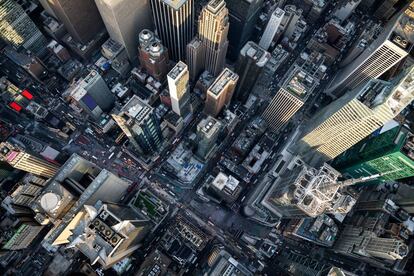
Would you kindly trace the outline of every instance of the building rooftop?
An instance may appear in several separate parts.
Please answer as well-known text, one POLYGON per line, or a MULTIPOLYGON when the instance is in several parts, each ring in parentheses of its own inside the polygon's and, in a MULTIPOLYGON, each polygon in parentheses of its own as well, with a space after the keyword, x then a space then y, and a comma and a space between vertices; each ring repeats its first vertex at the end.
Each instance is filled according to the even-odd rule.
POLYGON ((210 266, 209 270, 205 275, 222 275, 243 276, 251 276, 254 274, 248 270, 244 265, 232 257, 228 252, 223 249, 216 248, 211 254, 208 260, 209 266, 210 266))
POLYGON ((168 74, 168 77, 173 78, 171 79, 175 80, 181 77, 186 70, 187 72, 187 65, 181 61, 179 61, 170 71, 168 74))
POLYGON ((121 44, 114 40, 110 38, 101 46, 103 53, 107 52, 112 56, 106 56, 106 58, 116 57, 124 48, 121 44))
POLYGON ((202 170, 204 166, 201 162, 194 158, 192 152, 188 149, 184 148, 183 143, 180 143, 170 156, 167 161, 168 166, 172 169, 174 174, 179 180, 181 182, 186 184, 191 183, 198 177, 202 170))
POLYGON ((285 81, 282 86, 285 90, 291 93, 297 97, 303 100, 307 99, 319 83, 319 82, 306 71, 296 65, 295 65, 289 73, 285 81))
POLYGON ((188 46, 197 49, 195 48, 200 48, 198 47, 202 46, 202 42, 198 37, 194 37, 189 43, 188 46))
POLYGON ((74 224, 68 229, 72 234, 70 247, 77 247, 84 255, 90 259, 92 265, 99 262, 106 268, 111 266, 118 262, 138 248, 139 242, 143 239, 147 232, 150 225, 146 219, 141 214, 126 206, 109 203, 98 202, 93 206, 85 206, 84 210, 76 214, 71 224, 74 224))
POLYGON ((153 108, 147 104, 141 99, 138 96, 134 95, 121 109, 121 113, 127 115, 130 119, 134 119, 139 122, 140 122, 146 118, 153 110, 153 108))
POLYGON ((205 136, 209 137, 221 129, 222 125, 222 123, 218 120, 213 117, 209 116, 208 117, 202 120, 197 126, 197 131, 202 132, 205 136))
POLYGON ((323 214, 315 218, 305 218, 300 220, 292 234, 296 236, 315 243, 323 246, 332 247, 339 233, 339 229, 334 220, 327 215, 323 214))
POLYGON ((220 172, 213 181, 212 184, 214 186, 219 190, 227 189, 231 191, 233 191, 239 186, 239 182, 237 179, 230 175, 229 176, 221 172, 220 172))
POLYGON ((245 44, 245 46, 241 49, 240 53, 241 55, 250 57, 251 59, 255 60, 256 64, 261 67, 265 66, 271 57, 270 53, 265 50, 255 43, 251 41, 250 41, 245 44))
POLYGON ((172 8, 174 9, 178 9, 185 4, 188 0, 159 0, 162 2, 166 4, 172 8))
POLYGON ((395 23, 392 27, 389 38, 392 42, 401 48, 408 52, 410 52, 413 47, 414 43, 414 3, 411 3, 405 11, 399 15, 395 15, 396 19, 395 23))
POLYGON ((77 213, 82 209, 84 205, 94 205, 98 200, 114 202, 119 201, 126 191, 129 185, 129 183, 119 178, 105 169, 101 169, 94 164, 74 154, 60 169, 57 173, 51 180, 31 207, 36 213, 35 219, 40 223, 51 222, 55 225, 50 231, 43 241, 44 247, 53 251, 53 246, 58 236, 60 241, 68 238, 60 236, 64 230, 70 223, 77 213))
POLYGON ((207 5, 206 8, 213 13, 216 13, 222 9, 226 4, 224 0, 210 0, 207 5))
POLYGON ((229 85, 238 81, 239 76, 228 68, 225 68, 208 89, 210 92, 217 96, 229 85))

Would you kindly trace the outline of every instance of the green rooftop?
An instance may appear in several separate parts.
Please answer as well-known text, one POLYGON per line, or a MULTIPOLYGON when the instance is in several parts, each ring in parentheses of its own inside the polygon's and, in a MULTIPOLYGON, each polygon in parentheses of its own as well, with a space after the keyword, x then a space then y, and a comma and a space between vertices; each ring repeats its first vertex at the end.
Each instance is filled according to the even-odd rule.
POLYGON ((407 128, 399 126, 383 133, 377 136, 372 136, 365 139, 340 155, 332 162, 332 166, 346 176, 354 178, 372 175, 380 173, 384 174, 379 180, 396 180, 414 176, 414 152, 413 135, 407 128))

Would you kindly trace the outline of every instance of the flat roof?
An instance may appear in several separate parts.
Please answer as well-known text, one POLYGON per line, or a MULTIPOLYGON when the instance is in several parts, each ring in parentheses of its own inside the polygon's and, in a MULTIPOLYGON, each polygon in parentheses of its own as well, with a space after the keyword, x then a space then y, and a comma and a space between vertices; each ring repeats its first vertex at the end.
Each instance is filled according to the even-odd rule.
POLYGON ((189 1, 187 0, 161 0, 161 2, 163 2, 171 7, 175 9, 179 9, 182 6, 187 2, 189 1))
POLYGON ((181 61, 179 61, 170 71, 167 76, 175 80, 182 75, 183 72, 187 70, 187 65, 181 61))
POLYGON ((220 94, 227 85, 231 82, 236 82, 238 79, 238 75, 226 67, 221 73, 215 80, 208 90, 209 91, 215 95, 216 95, 220 94))

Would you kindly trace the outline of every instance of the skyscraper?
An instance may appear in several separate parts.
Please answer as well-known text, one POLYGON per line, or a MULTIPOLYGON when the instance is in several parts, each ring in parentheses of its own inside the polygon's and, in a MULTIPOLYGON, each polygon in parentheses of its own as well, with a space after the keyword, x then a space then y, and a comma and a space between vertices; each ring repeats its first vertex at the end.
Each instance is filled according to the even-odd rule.
POLYGON ((255 25, 259 17, 261 8, 262 8, 263 0, 226 0, 226 4, 229 11, 229 21, 231 26, 228 37, 229 41, 229 50, 227 55, 229 59, 233 60, 233 61, 237 59, 240 50, 251 37, 255 27, 255 25))
POLYGON ((160 149, 163 139, 159 123, 152 107, 143 102, 140 98, 134 95, 122 108, 119 114, 113 114, 112 116, 118 125, 129 139, 133 146, 140 152, 144 154, 151 154, 160 149))
POLYGON ((71 242, 68 247, 71 248, 76 248, 90 260, 91 264, 100 263, 106 269, 117 263, 131 254, 140 247, 144 238, 153 226, 151 222, 142 214, 128 206, 119 204, 109 203, 102 204, 99 202, 92 206, 84 207, 76 216, 66 228, 65 232, 73 232, 73 236, 69 238, 71 242), (100 251, 95 249, 100 247, 100 251))
POLYGON ((160 81, 163 81, 168 72, 169 66, 169 58, 168 51, 161 42, 152 31, 145 29, 139 33, 139 46, 138 50, 139 54, 139 60, 141 65, 145 70, 149 74, 153 77, 160 81))
POLYGON ((346 151, 337 157, 332 164, 334 168, 338 169, 341 173, 354 178, 362 177, 382 173, 381 179, 386 180, 395 180, 414 176, 414 135, 405 127, 396 127, 377 136, 371 137, 363 140, 346 151))
POLYGON ((215 147, 218 138, 223 126, 221 122, 214 118, 210 116, 202 120, 197 126, 197 154, 201 159, 206 159, 215 147))
POLYGON ((204 63, 205 65, 205 69, 215 76, 221 72, 225 64, 225 58, 229 42, 227 38, 229 27, 228 9, 226 8, 226 4, 224 0, 211 0, 203 9, 200 15, 198 24, 199 26, 198 33, 199 37, 202 42, 205 53, 204 63))
POLYGON ((302 137, 295 147, 297 151, 305 160, 315 164, 334 158, 349 148, 357 143, 400 113, 414 98, 414 66, 403 72, 401 75, 392 82, 387 82, 379 80, 372 80, 366 84, 355 89, 330 104, 326 107, 319 111, 303 130, 302 137))
POLYGON ((395 15, 393 19, 386 25, 385 29, 380 34, 377 39, 350 63, 340 70, 333 79, 330 86, 326 92, 336 97, 340 97, 347 91, 355 88, 360 85, 365 84, 372 78, 377 78, 404 58, 409 54, 413 47, 414 39, 414 32, 412 29, 412 21, 414 18, 414 3, 412 3, 405 12, 395 15))
POLYGON ((73 38, 79 43, 86 44, 91 41, 94 37, 104 29, 104 25, 94 0, 49 0, 50 6, 57 17, 57 19, 63 23, 66 29, 73 38))
POLYGON ((194 35, 194 7, 193 0, 150 0, 154 20, 157 33, 163 43, 168 49, 170 58, 175 61, 183 60, 185 57, 185 50, 188 43, 190 42, 194 35))
POLYGON ((13 167, 17 169, 31 173, 35 175, 43 176, 49 178, 53 177, 59 168, 57 164, 52 163, 25 151, 19 148, 14 146, 7 142, 0 143, 0 161, 6 162, 13 167))
POLYGON ((278 31, 280 24, 281 23, 285 13, 282 9, 278 8, 277 7, 273 13, 272 13, 270 18, 266 26, 266 28, 263 34, 259 43, 259 44, 263 49, 268 50, 268 49, 271 45, 275 36, 278 31))
POLYGON ((48 43, 47 40, 21 6, 13 0, 0 0, 0 38, 1 38, 18 50, 23 49, 30 51, 37 55, 41 55, 47 52, 46 47, 48 43))
POLYGON ((184 118, 191 112, 190 100, 189 83, 189 74, 188 70, 187 65, 180 61, 174 67, 167 75, 168 83, 172 107, 172 109, 175 113, 184 118))
POLYGON ((344 186, 337 179, 341 174, 326 163, 319 169, 312 168, 305 164, 301 164, 286 172, 276 179, 267 193, 264 197, 261 203, 263 206, 276 216, 284 218, 316 217, 325 213, 348 213, 356 202, 353 197, 339 190, 344 186))
POLYGON ((204 68, 204 48, 201 40, 197 37, 195 37, 187 46, 187 51, 186 53, 187 57, 186 59, 188 64, 190 76, 191 81, 196 81, 199 76, 202 72, 204 68))
POLYGON ((291 68, 285 75, 283 84, 270 103, 262 115, 269 127, 274 131, 278 131, 293 117, 308 99, 325 74, 327 68, 324 63, 326 59, 324 55, 316 51, 309 52, 304 50, 291 68))
POLYGON ((257 80, 264 67, 269 60, 271 56, 270 54, 255 43, 250 41, 241 49, 239 57, 236 66, 236 72, 239 76, 239 79, 233 99, 238 100, 244 102, 248 99, 249 95, 257 80))
POLYGON ((134 0, 95 0, 97 6, 110 37, 124 46, 130 60, 135 61, 137 57, 137 47, 139 40, 138 33, 143 29, 152 29, 152 21, 149 0, 142 0, 138 1, 134 0))
POLYGON ((221 73, 215 80, 212 85, 208 88, 207 93, 204 111, 207 114, 216 117, 220 112, 224 106, 229 104, 231 100, 234 91, 239 77, 238 75, 226 67, 221 73))

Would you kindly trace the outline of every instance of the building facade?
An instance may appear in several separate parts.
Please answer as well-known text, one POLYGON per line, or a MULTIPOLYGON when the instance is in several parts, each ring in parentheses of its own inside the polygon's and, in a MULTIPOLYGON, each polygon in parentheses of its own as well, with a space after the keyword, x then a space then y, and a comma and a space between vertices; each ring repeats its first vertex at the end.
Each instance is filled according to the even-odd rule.
POLYGON ((155 34, 149 30, 145 29, 140 32, 139 37, 139 50, 138 48, 139 56, 139 60, 141 65, 145 70, 149 74, 153 77, 160 81, 164 80, 168 72, 169 68, 169 58, 168 51, 161 42, 155 34))
POLYGON ((334 158, 360 141, 400 113, 413 100, 414 96, 413 84, 414 82, 414 68, 408 68, 398 77, 391 82, 387 82, 379 80, 372 80, 365 85, 351 91, 321 110, 313 118, 303 130, 301 139, 295 146, 295 151, 302 155, 305 161, 314 164, 319 164, 323 162, 334 158))
POLYGON ((197 126, 197 153, 196 151, 197 156, 203 159, 207 159, 207 158, 214 149, 218 139, 220 132, 223 127, 222 123, 216 119, 210 116, 202 120, 197 126))
POLYGON ((259 17, 261 8, 264 1, 262 0, 226 0, 226 4, 229 11, 229 21, 231 26, 228 37, 229 41, 229 48, 227 56, 230 60, 235 61, 237 58, 242 47, 250 40, 254 30, 257 21, 259 17))
POLYGON ((230 104, 239 76, 226 67, 208 89, 207 94, 204 111, 207 114, 216 117, 220 113, 224 106, 230 104))
POLYGON ((142 0, 138 1, 132 0, 119 0, 115 1, 109 0, 95 0, 97 6, 103 21, 110 37, 124 46, 131 62, 137 60, 137 47, 139 40, 138 32, 144 29, 152 29, 152 17, 150 7, 149 0, 142 0))
POLYGON ((197 37, 196 37, 187 45, 186 60, 189 68, 190 78, 192 81, 196 81, 202 72, 204 68, 204 49, 202 41, 197 37))
POLYGON ((168 74, 167 76, 172 108, 173 111, 178 115, 184 118, 191 112, 190 100, 189 81, 189 73, 188 68, 186 64, 180 61, 174 67, 168 74))
POLYGON ((183 60, 185 57, 185 52, 187 44, 191 41, 194 35, 194 5, 193 0, 150 0, 154 20, 157 33, 163 43, 168 49, 170 58, 175 61, 183 60))
POLYGON ((46 51, 46 47, 48 43, 46 37, 45 37, 19 4, 12 0, 0 0, 0 38, 18 50, 23 49, 31 52, 37 55, 43 55, 46 51))
POLYGON ((109 89, 106 83, 100 74, 96 70, 91 70, 88 75, 81 79, 76 82, 68 91, 70 97, 74 100, 76 104, 84 110, 84 111, 95 119, 98 119, 103 112, 109 112, 113 107, 115 102, 115 98, 109 89))
POLYGON ((40 176, 49 178, 53 177, 58 170, 60 166, 56 164, 43 159, 18 148, 14 146, 7 142, 0 143, 0 161, 6 162, 14 168, 40 176))
POLYGON ((226 4, 224 0, 212 0, 204 7, 200 15, 198 23, 199 26, 198 31, 198 36, 202 42, 205 55, 204 56, 204 61, 205 69, 216 76, 221 72, 225 64, 225 57, 227 52, 228 44, 229 43, 227 38, 229 27, 228 9, 226 8, 226 4))
POLYGON ((256 82, 264 67, 271 57, 269 53, 255 43, 249 40, 241 50, 236 66, 236 73, 239 75, 239 79, 235 94, 233 99, 245 102, 248 98, 256 82))
POLYGON ((279 29, 279 27, 281 23, 285 13, 282 9, 278 8, 277 7, 273 13, 272 13, 268 23, 267 22, 266 28, 260 40, 259 44, 264 50, 268 50, 272 43, 279 29))
POLYGON ((147 155, 154 153, 160 149, 162 144, 163 139, 160 127, 160 125, 152 107, 145 103, 138 97, 135 94, 122 108, 119 114, 112 114, 113 118, 118 125, 128 138, 137 151, 147 155))
POLYGON ((366 84, 371 78, 377 78, 403 59, 407 56, 413 47, 414 39, 414 33, 411 27, 414 14, 414 4, 411 4, 405 12, 395 15, 380 34, 377 39, 349 64, 339 71, 333 79, 330 86, 325 92, 335 97, 339 97, 345 94, 346 91, 354 89, 360 85, 366 84))
POLYGON ((50 6, 59 21, 63 23, 66 29, 73 38, 73 39, 82 44, 86 44, 95 38, 97 34, 101 32, 105 27, 96 5, 94 0, 49 0, 50 6))

